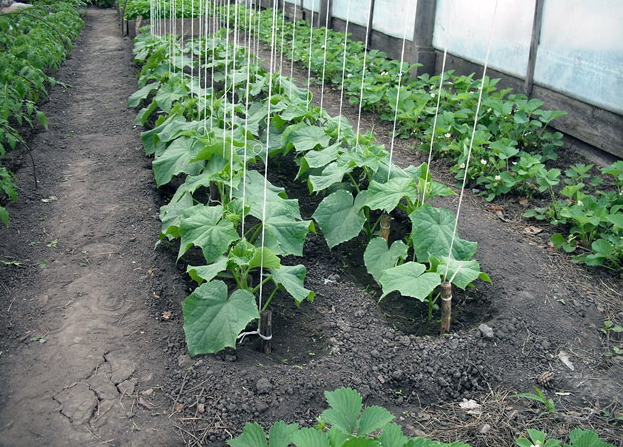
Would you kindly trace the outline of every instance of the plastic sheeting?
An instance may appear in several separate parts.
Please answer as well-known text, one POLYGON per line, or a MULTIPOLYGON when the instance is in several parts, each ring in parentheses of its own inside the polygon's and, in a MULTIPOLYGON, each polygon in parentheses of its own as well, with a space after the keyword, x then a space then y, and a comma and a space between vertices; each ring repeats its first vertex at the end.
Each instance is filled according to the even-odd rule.
POLYGON ((285 0, 285 2, 291 4, 295 4, 299 7, 301 6, 301 2, 304 9, 310 10, 314 12, 319 12, 321 3, 321 0, 285 0))
POLYGON ((415 14, 417 6, 417 0, 375 0, 375 5, 373 23, 373 29, 381 32, 387 35, 402 39, 413 40, 415 23, 415 14))
POLYGON ((441 51, 447 47, 450 53, 483 66, 485 61, 491 33, 491 47, 489 59, 489 66, 501 72, 524 78, 527 71, 535 4, 535 0, 498 0, 497 11, 494 0, 437 0, 433 46, 441 51))
POLYGON ((365 27, 369 26, 368 25, 370 10, 370 0, 333 0, 332 13, 333 16, 342 20, 365 27))
POLYGON ((623 114, 623 3, 619 0, 595 0, 588 2, 581 0, 547 0, 544 5, 542 28, 534 79, 536 83, 605 109, 618 113, 623 114))

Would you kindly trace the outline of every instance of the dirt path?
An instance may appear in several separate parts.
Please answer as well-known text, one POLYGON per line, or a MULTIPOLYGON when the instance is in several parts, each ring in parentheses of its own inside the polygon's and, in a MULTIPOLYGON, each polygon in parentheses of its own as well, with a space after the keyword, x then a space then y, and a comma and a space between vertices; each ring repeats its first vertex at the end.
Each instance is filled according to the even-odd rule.
POLYGON ((163 324, 148 314, 151 306, 144 305, 162 293, 158 278, 163 274, 152 247, 159 228, 157 204, 148 164, 141 152, 139 131, 132 127, 134 113, 126 109, 125 103, 135 86, 131 62, 131 42, 119 35, 116 12, 112 10, 87 9, 86 26, 70 58, 56 76, 70 88, 56 87, 44 109, 50 120, 50 129, 36 136, 32 144, 40 187, 35 191, 30 166, 24 166, 19 173, 20 202, 9 207, 12 219, 10 228, 0 228, 0 259, 22 264, 0 266, 0 294, 2 303, 0 361, 0 446, 172 446, 181 444, 168 415, 173 403, 160 389, 166 361, 157 349, 162 343, 163 324))

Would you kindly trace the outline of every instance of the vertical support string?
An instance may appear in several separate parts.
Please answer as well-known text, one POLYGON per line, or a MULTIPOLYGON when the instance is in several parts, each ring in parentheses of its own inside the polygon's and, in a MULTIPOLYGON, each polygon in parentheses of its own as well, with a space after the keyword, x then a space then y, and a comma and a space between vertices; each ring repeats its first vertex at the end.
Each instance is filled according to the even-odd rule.
POLYGON ((402 41, 401 55, 399 69, 399 76, 397 88, 394 117, 389 155, 388 172, 387 180, 389 181, 391 177, 393 156, 395 146, 398 112, 401 90, 403 82, 403 66, 405 57, 405 53, 407 36, 407 30, 409 17, 413 17, 408 10, 406 15, 405 13, 404 29, 402 41))
POLYGON ((325 24, 325 28, 323 48, 323 61, 321 78, 320 101, 320 108, 323 109, 324 99, 324 93, 325 83, 326 69, 327 51, 328 37, 329 19, 329 15, 330 9, 328 4, 326 8, 325 24))
MULTIPOLYGON (((263 200, 262 207, 261 252, 259 287, 259 308, 262 309, 263 290, 264 262, 265 232, 266 213, 267 205, 268 175, 270 138, 271 113, 273 77, 273 72, 269 71, 269 78, 268 94, 267 107, 266 145, 264 171, 263 200)), ((270 66, 273 66, 275 54, 275 34, 276 8, 273 7, 273 25, 271 34, 270 57, 270 66)), ((258 332, 261 332, 261 329, 258 322, 258 332)), ((273 0, 273 6, 274 6, 277 0, 273 0)))
MULTIPOLYGON (((428 156, 425 176, 425 180, 422 192, 422 203, 425 201, 429 185, 428 178, 430 171, 430 166, 432 161, 432 157, 437 126, 438 117, 443 87, 448 50, 450 33, 453 15, 453 10, 451 9, 448 21, 445 44, 444 45, 444 51, 443 55, 439 86, 437 94, 436 109, 432 129, 431 138, 428 156)), ((432 187, 432 182, 430 184, 432 187)))
MULTIPOLYGON (((314 17, 314 12, 315 0, 312 0, 312 3, 310 7, 310 14, 311 12, 310 21, 309 49, 308 60, 307 83, 308 89, 311 85, 311 73, 312 59, 313 41, 313 37, 314 23, 313 25, 314 17)), ((310 96, 307 105, 308 110, 311 106, 312 101, 310 96)))
POLYGON ((348 31, 350 19, 351 1, 349 0, 347 4, 347 14, 345 26, 344 37, 343 59, 342 62, 342 75, 340 93, 339 111, 338 118, 338 126, 337 139, 340 140, 342 117, 343 106, 344 98, 345 82, 346 72, 347 50, 348 42, 348 31))
MULTIPOLYGON (((482 78, 477 105, 474 118, 474 122, 465 167, 461 190, 459 198, 453 232, 449 250, 448 258, 452 258, 453 247, 456 237, 458 224, 465 188, 467 181, 467 174, 470 164, 473 145, 475 138, 476 130, 478 122, 478 118, 482 102, 483 93, 486 80, 486 76, 492 42, 494 27, 498 4, 498 0, 496 0, 494 6, 486 55, 483 70, 482 78)), ((443 280, 447 280, 450 262, 447 262, 443 280)), ((451 283, 458 270, 454 274, 450 281, 451 283)))
POLYGON ((359 142, 359 137, 361 125, 361 121, 363 102, 365 82, 365 77, 367 66, 368 45, 370 33, 370 23, 372 22, 373 4, 374 0, 370 0, 368 14, 369 15, 366 28, 365 42, 365 46, 362 65, 362 75, 360 91, 360 96, 358 113, 357 128, 355 139, 357 145, 359 142))

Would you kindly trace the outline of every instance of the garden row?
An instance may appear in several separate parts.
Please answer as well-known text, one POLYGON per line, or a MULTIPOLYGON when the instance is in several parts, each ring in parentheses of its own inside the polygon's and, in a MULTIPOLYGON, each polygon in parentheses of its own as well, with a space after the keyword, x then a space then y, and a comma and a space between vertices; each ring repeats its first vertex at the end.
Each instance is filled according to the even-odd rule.
MULTIPOLYGON (((392 422, 394 417, 388 410, 379 406, 371 406, 364 409, 361 396, 351 388, 341 388, 334 391, 326 391, 325 395, 329 408, 318 417, 318 423, 313 427, 300 427, 296 424, 287 424, 282 421, 276 423, 266 432, 258 423, 246 423, 241 435, 227 442, 233 447, 286 447, 293 445, 300 447, 468 447, 471 445, 461 442, 445 443, 419 437, 412 438, 404 435, 400 426, 392 422)), ((520 447, 614 447, 613 445, 602 441, 594 431, 577 429, 569 432, 569 444, 550 438, 541 430, 527 429, 528 438, 518 438, 515 443, 520 447)))
MULTIPOLYGON (((17 194, 12 173, 3 163, 8 151, 27 147, 22 134, 25 129, 34 127, 38 122, 47 128, 46 115, 38 109, 39 103, 47 98, 47 90, 57 83, 51 74, 58 69, 72 47, 72 40, 78 36, 83 24, 78 8, 84 4, 79 0, 46 1, 34 1, 34 6, 11 11, 0 15, 0 203, 4 195, 13 201, 17 201, 17 194)), ((0 205, 0 221, 7 226, 9 222, 9 212, 0 205)))
POLYGON ((447 72, 440 76, 423 75, 412 77, 413 65, 388 59, 384 53, 375 50, 365 51, 364 43, 349 40, 345 34, 322 28, 311 29, 305 22, 292 23, 270 9, 259 12, 249 9, 243 5, 220 9, 221 20, 244 29, 268 43, 273 40, 278 52, 309 69, 319 83, 337 86, 349 97, 350 102, 378 115, 381 119, 396 123, 396 136, 415 137, 420 148, 454 160, 451 170, 459 180, 467 175, 468 185, 481 190, 489 201, 509 193, 526 197, 537 195, 545 198, 548 205, 528 211, 525 216, 547 221, 561 230, 552 237, 553 245, 575 255, 573 261, 615 269, 623 269, 623 160, 601 169, 594 175, 593 165, 578 164, 565 170, 547 168, 547 163, 557 158, 556 149, 562 145, 562 134, 547 130, 548 123, 566 112, 541 110, 542 101, 514 93, 509 89, 497 90, 498 80, 480 80, 447 72), (482 102, 478 108, 482 84, 482 102))
POLYGON ((450 189, 432 180, 426 164, 401 168, 391 163, 390 154, 369 135, 358 135, 344 117, 330 117, 324 110, 312 106, 310 93, 282 77, 262 69, 243 48, 234 48, 224 30, 210 37, 194 39, 182 47, 172 38, 143 34, 136 39, 135 60, 142 65, 138 91, 128 100, 131 107, 143 106, 135 122, 150 127, 142 136, 146 154, 152 156, 156 185, 176 185, 172 199, 161 210, 162 238, 180 241, 178 258, 187 257, 189 275, 199 284, 197 288, 183 303, 185 333, 191 355, 214 352, 235 344, 238 336, 269 304, 279 289, 291 294, 297 304, 315 295, 304 287, 306 268, 302 265, 286 265, 291 256, 302 256, 307 235, 319 227, 330 249, 363 234, 367 243, 364 260, 369 272, 379 284, 384 296, 393 291, 431 303, 436 299, 438 286, 446 279, 463 289, 478 279, 490 281, 473 258, 478 244, 458 238, 454 212, 426 203, 435 196, 453 194, 450 189), (269 166, 277 159, 295 163, 296 180, 307 183, 309 194, 322 198, 308 220, 302 218, 298 200, 288 197, 284 188, 268 181, 269 166), (389 235, 388 222, 394 217, 410 221, 411 232, 389 235))
POLYGON ((170 18, 174 17, 178 18, 203 17, 205 9, 205 3, 199 0, 192 2, 181 0, 160 0, 156 3, 149 0, 120 0, 119 4, 124 11, 124 18, 127 20, 135 20, 140 16, 144 19, 150 19, 153 4, 158 10, 158 18, 170 18))

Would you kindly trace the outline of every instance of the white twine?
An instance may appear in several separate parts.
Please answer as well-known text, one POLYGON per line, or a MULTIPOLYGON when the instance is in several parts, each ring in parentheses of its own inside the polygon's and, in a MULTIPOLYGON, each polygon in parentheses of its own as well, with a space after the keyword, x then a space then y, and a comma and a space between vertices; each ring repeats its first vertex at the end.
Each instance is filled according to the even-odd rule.
MULTIPOLYGON (((492 42, 494 28, 494 24, 498 5, 498 0, 496 0, 492 18, 486 56, 483 68, 482 80, 475 114, 473 128, 467 156, 462 184, 455 221, 448 257, 450 259, 452 256, 453 247, 456 237, 458 224, 467 178, 467 174, 470 164, 473 145, 475 137, 479 113, 481 106, 484 87, 492 42)), ((450 262, 447 262, 443 280, 446 280, 448 274, 450 262)), ((452 282, 459 270, 457 269, 450 280, 452 282)))

